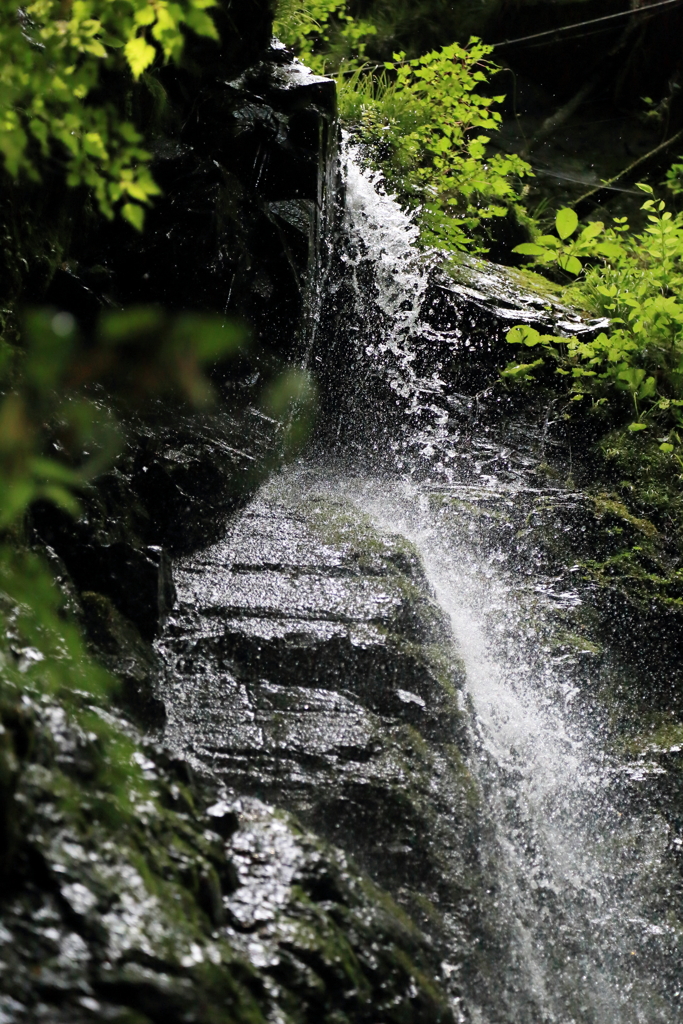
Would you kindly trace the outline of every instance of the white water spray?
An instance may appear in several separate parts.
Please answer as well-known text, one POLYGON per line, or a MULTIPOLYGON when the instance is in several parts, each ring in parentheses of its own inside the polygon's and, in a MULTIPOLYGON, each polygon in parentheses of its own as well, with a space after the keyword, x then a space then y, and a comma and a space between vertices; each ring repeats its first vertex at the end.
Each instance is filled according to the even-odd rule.
MULTIPOLYGON (((483 527, 475 515, 467 516, 467 490, 394 482, 337 480, 328 487, 352 499, 382 531, 401 534, 416 545, 439 603, 451 622, 455 643, 466 664, 473 747, 471 765, 489 809, 492 833, 493 906, 509 939, 509 962, 498 965, 498 1009, 476 1010, 476 994, 470 998, 475 1019, 482 1024, 666 1024, 682 1020, 681 938, 666 918, 671 866, 667 862, 668 827, 657 813, 635 813, 625 798, 619 761, 605 751, 597 722, 573 707, 580 687, 571 659, 544 651, 541 636, 550 612, 538 595, 548 588, 531 574, 528 584, 520 585, 522 576, 499 568, 506 558, 505 543, 490 538, 487 555, 472 539, 483 527)), ((407 415, 430 386, 411 371, 429 262, 416 255, 416 229, 374 175, 362 171, 351 157, 347 170, 347 230, 351 263, 367 257, 374 263, 372 302, 384 318, 381 332, 362 329, 368 306, 359 284, 358 342, 374 361, 386 360, 386 375, 394 391, 406 398, 407 415)), ((496 478, 481 472, 481 482, 501 507, 514 505, 524 486, 505 490, 496 478)), ((554 595, 555 602, 578 603, 577 593, 554 595)), ((455 442, 444 425, 442 450, 455 442)))
MULTIPOLYGON (((498 551, 485 560, 467 542, 468 531, 461 515, 453 517, 442 493, 435 507, 433 495, 407 484, 367 481, 343 484, 341 489, 367 513, 381 531, 401 534, 417 547, 438 601, 451 623, 455 642, 467 669, 467 698, 472 710, 473 751, 470 764, 487 802, 497 849, 491 851, 498 915, 511 937, 510 963, 500 966, 500 1019, 521 1024, 544 1021, 550 1024, 670 1024, 678 1018, 665 972, 675 966, 679 938, 665 917, 667 825, 657 816, 632 816, 616 800, 620 766, 602 751, 600 742, 583 716, 572 716, 571 703, 577 688, 572 670, 560 661, 538 666, 533 616, 543 616, 543 609, 525 607, 524 595, 510 592, 510 580, 498 575, 498 551)), ((465 494, 457 493, 459 511, 465 494)))

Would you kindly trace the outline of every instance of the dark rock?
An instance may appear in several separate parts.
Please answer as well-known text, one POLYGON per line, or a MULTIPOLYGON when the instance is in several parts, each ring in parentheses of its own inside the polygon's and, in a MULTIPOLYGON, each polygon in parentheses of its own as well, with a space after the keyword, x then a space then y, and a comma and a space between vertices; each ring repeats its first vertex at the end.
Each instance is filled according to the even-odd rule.
POLYGON ((403 252, 396 236, 374 238, 362 219, 377 216, 371 205, 366 210, 359 199, 359 222, 346 219, 321 312, 312 355, 321 383, 320 443, 324 451, 332 448, 346 459, 352 450, 356 466, 366 461, 376 470, 378 461, 394 471, 425 450, 430 471, 440 464, 438 454, 457 445, 476 419, 481 423, 487 416, 500 427, 514 404, 501 382, 499 370, 517 357, 517 351, 505 341, 508 331, 517 324, 527 324, 546 334, 591 338, 607 328, 608 320, 587 320, 562 304, 552 292, 541 295, 529 286, 520 272, 461 254, 445 268, 413 248, 403 252), (367 250, 368 242, 386 253, 382 262, 374 262, 367 250), (356 343, 361 329, 364 344, 356 343))
POLYGON ((234 809, 222 799, 207 809, 206 813, 210 820, 210 827, 226 840, 239 828, 239 821, 234 809))
POLYGON ((357 873, 341 854, 300 829, 289 817, 252 799, 229 802, 224 795, 216 802, 214 786, 196 777, 182 811, 164 809, 184 782, 166 753, 158 756, 153 746, 142 748, 130 727, 121 722, 135 748, 134 757, 145 779, 144 792, 131 789, 132 806, 125 808, 98 767, 103 746, 63 720, 59 735, 51 725, 61 706, 44 698, 38 706, 24 702, 42 746, 41 764, 24 760, 17 785, 25 826, 0 927, 0 1009, 11 1024, 37 1021, 135 1020, 181 1024, 228 1020, 233 1024, 259 1024, 292 1013, 304 1024, 377 1021, 451 1024, 454 1018, 439 985, 440 968, 427 941, 391 901, 357 873), (58 764, 53 754, 77 743, 91 763, 92 785, 82 803, 63 798, 75 768, 68 759, 58 764), (222 822, 230 843, 205 828, 207 819, 222 822))
MULTIPOLYGON (((458 698, 463 669, 454 654, 449 630, 429 592, 418 558, 407 542, 379 537, 353 506, 315 493, 305 497, 295 483, 290 494, 271 488, 234 520, 224 541, 176 563, 179 602, 157 647, 166 661, 167 741, 219 775, 235 794, 248 793, 295 812, 305 824, 340 846, 414 914, 437 951, 462 947, 479 896, 476 836, 480 830, 477 790, 462 761, 467 745, 458 698)), ((335 891, 333 877, 322 874, 309 884, 321 900, 335 891)))
POLYGON ((81 579, 107 579, 112 594, 118 605, 140 628, 146 636, 154 636, 159 632, 174 603, 175 591, 171 577, 170 562, 164 550, 157 546, 147 546, 142 551, 124 543, 105 546, 98 551, 95 565, 83 572, 81 579))
POLYGON ((149 644, 144 642, 139 632, 131 622, 119 613, 110 599, 103 595, 90 591, 84 591, 80 598, 84 625, 87 636, 100 660, 122 682, 119 703, 138 722, 146 727, 157 727, 162 725, 165 719, 165 711, 163 703, 158 696, 158 678, 160 667, 158 658, 149 644))
POLYGON ((239 315, 250 325, 263 348, 288 356, 301 344, 301 329, 325 252, 322 237, 336 164, 337 127, 335 86, 331 80, 315 76, 278 44, 263 54, 263 58, 239 76, 194 82, 195 100, 188 104, 187 87, 169 81, 170 96, 177 104, 178 129, 161 135, 156 147, 154 174, 164 193, 150 212, 144 236, 134 236, 125 225, 114 225, 86 244, 76 257, 81 267, 101 266, 111 275, 102 300, 117 305, 156 302, 171 310, 197 310, 239 315))
POLYGON ((37 537, 54 551, 65 564, 71 577, 79 590, 100 592, 110 597, 120 611, 135 623, 145 637, 151 638, 159 632, 174 602, 175 596, 168 557, 161 547, 142 543, 133 537, 125 540, 113 539, 112 535, 125 533, 124 523, 120 520, 112 525, 103 521, 101 531, 94 530, 88 511, 93 512, 99 503, 96 497, 84 515, 76 520, 53 506, 42 503, 32 509, 32 524, 37 537))
POLYGON ((133 499, 143 506, 148 517, 147 538, 175 553, 185 553, 202 546, 220 536, 228 517, 251 494, 266 472, 277 450, 280 429, 277 424, 254 408, 248 407, 238 414, 180 414, 137 425, 131 440, 131 459, 128 480, 133 499))

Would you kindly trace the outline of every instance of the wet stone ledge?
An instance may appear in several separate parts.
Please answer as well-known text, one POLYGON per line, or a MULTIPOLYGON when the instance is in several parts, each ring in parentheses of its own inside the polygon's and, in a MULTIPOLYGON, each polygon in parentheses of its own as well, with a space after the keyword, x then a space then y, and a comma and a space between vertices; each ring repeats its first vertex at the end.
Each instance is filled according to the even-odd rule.
MULTIPOLYGON (((141 771, 127 779, 129 804, 101 776, 103 749, 55 701, 23 702, 20 721, 6 704, 2 706, 3 738, 14 738, 15 788, 11 826, 17 840, 10 864, 3 864, 3 915, 0 927, 0 1015, 4 1024, 87 1024, 106 1020, 123 1024, 349 1024, 383 1022, 390 1024, 451 1024, 454 1018, 441 984, 441 969, 428 940, 393 901, 360 875, 340 853, 301 829, 291 818, 253 798, 227 802, 214 781, 195 775, 186 763, 143 739, 131 725, 100 707, 82 709, 104 716, 141 771)), ((0 751, 3 770, 8 747, 0 751)))
POLYGON ((167 712, 166 741, 201 769, 208 769, 227 786, 235 799, 248 795, 294 813, 305 826, 336 845, 401 904, 434 950, 435 961, 454 960, 448 985, 455 1005, 460 1005, 461 969, 477 971, 472 962, 473 939, 490 950, 497 941, 489 934, 478 844, 483 826, 478 790, 465 764, 468 745, 461 692, 465 676, 443 616, 431 594, 416 552, 403 539, 380 537, 352 504, 322 496, 278 493, 276 480, 234 519, 223 541, 176 562, 174 574, 179 600, 156 647, 167 668, 161 693, 167 712))

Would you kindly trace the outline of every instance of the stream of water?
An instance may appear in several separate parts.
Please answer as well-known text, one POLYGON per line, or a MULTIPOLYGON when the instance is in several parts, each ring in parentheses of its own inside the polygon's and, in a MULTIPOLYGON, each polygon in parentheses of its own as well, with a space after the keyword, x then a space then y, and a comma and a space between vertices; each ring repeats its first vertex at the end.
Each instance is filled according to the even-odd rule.
MULTIPOLYGON (((667 856, 668 826, 656 812, 634 811, 627 797, 627 767, 606 748, 599 709, 575 697, 590 688, 590 677, 578 679, 575 659, 542 648, 547 616, 581 604, 581 595, 565 583, 553 584, 534 565, 534 551, 510 560, 515 532, 505 532, 504 516, 481 519, 476 504, 513 509, 535 495, 532 469, 543 455, 544 425, 508 429, 505 439, 486 430, 463 430, 462 419, 436 364, 429 372, 416 370, 420 346, 435 342, 420 326, 420 312, 435 257, 419 257, 414 248, 416 229, 374 175, 362 171, 352 153, 347 158, 344 261, 355 290, 357 310, 350 329, 369 366, 375 366, 396 397, 405 428, 390 435, 376 456, 384 471, 380 478, 337 478, 331 489, 356 503, 382 531, 401 534, 416 545, 439 603, 451 622, 455 643, 466 664, 472 747, 471 768, 485 794, 493 829, 490 855, 493 899, 502 926, 510 935, 509 963, 500 965, 499 1020, 512 1024, 668 1024, 682 1020, 683 980, 680 939, 667 914, 673 881, 667 856), (366 266, 374 268, 369 285, 366 266)), ((471 996, 473 1019, 490 1024, 490 1011, 478 1010, 471 996)), ((559 487, 548 498, 559 505, 572 498, 559 487)), ((450 345, 463 342, 451 333, 450 345)))
MULTIPOLYGON (((500 966, 500 1012, 502 1020, 558 1024, 653 1024, 680 1020, 679 937, 666 918, 671 879, 666 856, 669 829, 657 813, 633 815, 622 797, 622 766, 604 751, 600 733, 585 709, 572 711, 578 689, 574 665, 561 657, 539 657, 541 605, 528 606, 534 580, 517 583, 500 569, 501 552, 494 547, 487 558, 468 541, 467 516, 453 515, 447 496, 410 483, 388 485, 386 481, 343 486, 381 530, 404 535, 417 547, 438 601, 451 622, 456 645, 465 662, 473 744, 471 767, 484 793, 493 825, 494 847, 488 853, 496 908, 512 939, 509 963, 500 966)), ((578 595, 566 592, 559 599, 571 605, 578 595)))

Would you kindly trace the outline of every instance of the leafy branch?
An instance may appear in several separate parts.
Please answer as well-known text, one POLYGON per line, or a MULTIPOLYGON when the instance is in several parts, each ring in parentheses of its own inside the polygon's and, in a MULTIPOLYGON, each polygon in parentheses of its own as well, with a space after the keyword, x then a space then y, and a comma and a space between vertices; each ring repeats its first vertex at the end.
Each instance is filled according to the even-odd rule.
MULTIPOLYGON (((634 419, 627 425, 630 432, 645 430, 654 424, 676 431, 683 428, 683 284, 683 213, 671 214, 663 200, 657 200, 650 185, 640 183, 638 187, 650 197, 641 205, 646 214, 646 226, 641 233, 632 233, 626 218, 616 218, 610 228, 597 221, 584 227, 577 236, 578 220, 573 210, 560 210, 556 218, 557 237, 545 235, 515 248, 519 254, 531 256, 539 267, 554 266, 579 279, 568 294, 593 312, 611 318, 611 329, 589 341, 544 335, 527 326, 517 326, 508 333, 507 342, 529 348, 536 359, 527 363, 511 363, 501 372, 507 380, 532 381, 540 370, 554 365, 555 374, 570 378, 569 398, 577 403, 590 396, 593 406, 613 405, 619 394, 627 396, 634 419)), ((669 438, 661 439, 662 451, 674 450, 669 438)))
POLYGON ((136 228, 142 229, 145 207, 159 191, 148 167, 150 155, 144 147, 141 133, 105 95, 104 72, 130 76, 136 81, 155 61, 177 60, 183 49, 185 28, 217 40, 217 29, 208 11, 217 0, 76 0, 70 5, 57 0, 36 0, 23 9, 11 0, 0 0, 0 156, 6 172, 14 179, 21 175, 38 182, 49 164, 56 161, 63 168, 68 187, 86 186, 92 191, 99 209, 109 219, 117 211, 136 228))

